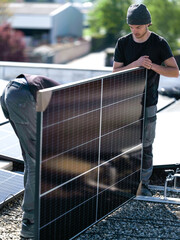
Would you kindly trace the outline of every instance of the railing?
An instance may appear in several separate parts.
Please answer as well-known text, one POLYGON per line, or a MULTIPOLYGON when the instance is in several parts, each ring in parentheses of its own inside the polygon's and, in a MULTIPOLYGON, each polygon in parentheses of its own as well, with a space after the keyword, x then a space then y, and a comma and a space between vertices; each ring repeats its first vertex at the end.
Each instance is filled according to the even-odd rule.
POLYGON ((50 78, 55 80, 62 84, 68 83, 81 80, 82 79, 86 79, 91 78, 102 75, 111 73, 112 72, 112 68, 108 67, 103 67, 100 69, 83 68, 75 68, 69 67, 65 65, 59 64, 47 64, 33 63, 11 62, 0 62, 0 79, 9 80, 13 79, 20 74, 25 73, 39 75, 43 75, 50 78))

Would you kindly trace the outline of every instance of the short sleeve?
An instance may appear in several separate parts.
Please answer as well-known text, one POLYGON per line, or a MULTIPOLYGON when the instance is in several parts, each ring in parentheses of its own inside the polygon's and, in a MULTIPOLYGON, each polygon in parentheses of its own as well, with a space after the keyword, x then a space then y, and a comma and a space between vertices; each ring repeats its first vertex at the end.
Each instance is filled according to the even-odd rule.
POLYGON ((125 60, 124 57, 123 48, 123 44, 121 39, 119 39, 116 44, 115 48, 114 57, 114 61, 117 62, 123 62, 123 64, 125 60))
POLYGON ((170 47, 166 40, 162 38, 161 45, 161 58, 162 62, 163 62, 169 58, 173 57, 173 55, 170 47))

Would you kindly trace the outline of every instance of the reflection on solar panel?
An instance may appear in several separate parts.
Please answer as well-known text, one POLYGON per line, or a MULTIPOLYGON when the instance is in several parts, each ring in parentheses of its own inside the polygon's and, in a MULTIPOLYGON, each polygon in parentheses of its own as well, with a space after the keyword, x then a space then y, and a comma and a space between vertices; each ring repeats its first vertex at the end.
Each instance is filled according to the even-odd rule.
POLYGON ((0 169, 0 208, 2 207, 5 202, 10 200, 14 197, 17 196, 22 193, 24 189, 23 180, 23 175, 8 171, 0 169))
POLYGON ((38 125, 38 150, 36 189, 36 239, 50 239, 52 240, 73 238, 130 199, 135 196, 140 177, 141 159, 141 132, 143 119, 142 114, 146 74, 146 70, 138 68, 132 70, 83 81, 69 85, 59 86, 54 88, 42 90, 38 93, 37 107, 38 125))
POLYGON ((13 160, 21 162, 23 161, 22 154, 20 146, 19 141, 10 123, 8 123, 1 126, 0 127, 0 147, 1 145, 0 151, 0 155, 1 159, 6 159, 13 160))

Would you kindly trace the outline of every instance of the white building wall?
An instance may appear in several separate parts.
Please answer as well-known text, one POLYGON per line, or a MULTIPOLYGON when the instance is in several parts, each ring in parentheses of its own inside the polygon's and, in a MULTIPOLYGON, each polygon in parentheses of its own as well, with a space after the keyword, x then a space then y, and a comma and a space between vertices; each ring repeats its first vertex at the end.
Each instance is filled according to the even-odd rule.
POLYGON ((69 5, 71 4, 65 4, 62 9, 57 10, 60 12, 58 12, 56 11, 51 14, 50 15, 52 19, 51 39, 52 44, 57 42, 57 37, 62 36, 60 37, 67 36, 82 37, 83 21, 83 16, 81 12, 77 9, 71 6, 69 5))
POLYGON ((8 22, 11 23, 12 27, 18 29, 51 29, 51 20, 50 16, 40 15, 24 15, 20 14, 22 15, 14 15, 13 17, 9 18, 8 22))

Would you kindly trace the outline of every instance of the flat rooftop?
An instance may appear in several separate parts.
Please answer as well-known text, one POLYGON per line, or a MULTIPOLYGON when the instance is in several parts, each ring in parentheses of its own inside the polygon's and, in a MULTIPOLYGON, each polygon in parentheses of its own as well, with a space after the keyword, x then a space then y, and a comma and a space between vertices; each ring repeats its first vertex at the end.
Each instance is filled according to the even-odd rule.
POLYGON ((49 3, 9 3, 8 6, 10 12, 14 14, 21 14, 28 15, 26 14, 33 15, 37 14, 40 15, 48 15, 52 12, 63 6, 65 4, 49 3))

